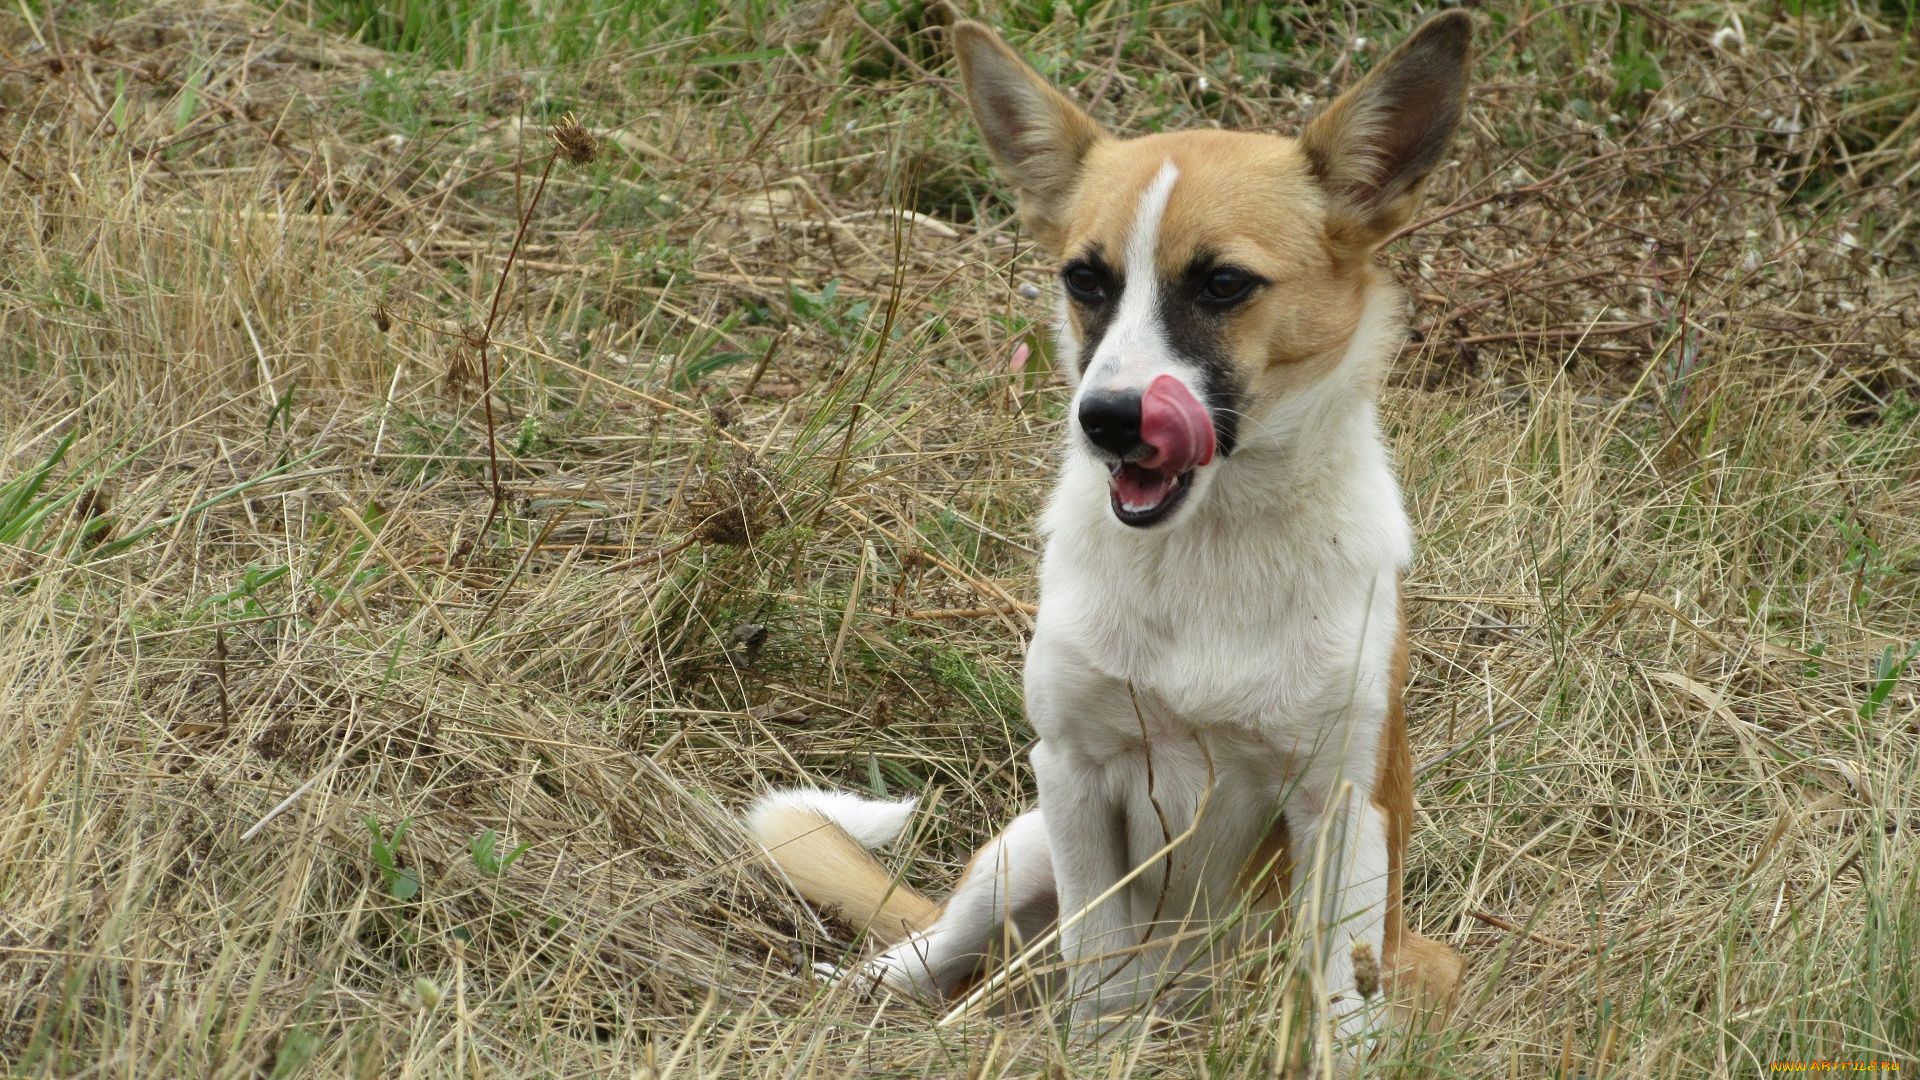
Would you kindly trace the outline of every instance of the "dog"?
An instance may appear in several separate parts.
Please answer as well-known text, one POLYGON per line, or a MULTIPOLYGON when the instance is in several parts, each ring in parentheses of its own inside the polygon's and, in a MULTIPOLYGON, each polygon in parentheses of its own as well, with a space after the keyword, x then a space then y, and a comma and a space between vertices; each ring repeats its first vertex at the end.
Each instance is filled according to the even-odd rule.
POLYGON ((1116 138, 1050 85, 986 26, 962 21, 951 28, 965 94, 994 163, 1017 190, 1022 221, 1059 266, 1058 354, 1072 364, 1067 446, 1044 518, 1039 607, 1023 679, 1039 803, 978 852, 941 904, 904 886, 869 854, 903 830, 914 807, 809 788, 770 793, 748 811, 747 830, 781 873, 810 903, 835 910, 885 948, 857 971, 901 993, 949 1000, 980 978, 997 943, 1056 940, 1076 1030, 1135 1013, 1208 958, 1286 922, 1311 944, 1303 961, 1344 1045, 1364 1047, 1417 1010, 1446 1011, 1465 969, 1458 952, 1407 927, 1401 885, 1414 808, 1403 702, 1409 655, 1398 587, 1414 544, 1375 404, 1405 334, 1406 297, 1374 259, 1378 248, 1410 223, 1426 178, 1442 161, 1465 107, 1472 18, 1455 10, 1430 18, 1294 137, 1216 129, 1116 138))

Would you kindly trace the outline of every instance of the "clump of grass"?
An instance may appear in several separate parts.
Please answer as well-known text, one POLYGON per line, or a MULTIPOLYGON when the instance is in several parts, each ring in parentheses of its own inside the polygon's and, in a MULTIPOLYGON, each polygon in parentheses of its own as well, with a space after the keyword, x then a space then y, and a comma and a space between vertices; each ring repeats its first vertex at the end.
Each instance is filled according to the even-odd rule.
MULTIPOLYGON (((260 8, 182 2, 0 13, 1 97, 0 710, 0 1059, 19 1075, 272 1076, 1300 1075, 1311 1052, 1312 994, 1285 977, 1171 1017, 1152 1039, 1066 1048, 1042 1011, 935 1026, 927 1009, 822 988, 809 973, 855 948, 854 930, 814 917, 746 859, 729 815, 761 786, 805 780, 924 799, 930 810, 898 856, 910 881, 942 889, 976 845, 1033 797, 1017 677, 1033 596, 1033 531, 1064 398, 1039 341, 1050 287, 953 96, 936 7, 476 3, 260 8)), ((1408 880, 1416 922, 1469 956, 1469 994, 1447 1032, 1383 1049, 1378 1075, 1658 1077, 1760 1073, 1775 1058, 1920 1062, 1920 878, 1914 844, 1920 703, 1909 655, 1920 634, 1920 380, 1914 375, 1911 95, 1905 15, 1841 6, 1547 7, 1483 4, 1481 86, 1419 229, 1388 249, 1418 328, 1383 404, 1423 546, 1408 586, 1416 674, 1409 699, 1423 813, 1408 880)), ((1009 4, 997 19, 1077 99, 1126 132, 1213 125, 1289 131, 1418 17, 1412 8, 1009 4)))

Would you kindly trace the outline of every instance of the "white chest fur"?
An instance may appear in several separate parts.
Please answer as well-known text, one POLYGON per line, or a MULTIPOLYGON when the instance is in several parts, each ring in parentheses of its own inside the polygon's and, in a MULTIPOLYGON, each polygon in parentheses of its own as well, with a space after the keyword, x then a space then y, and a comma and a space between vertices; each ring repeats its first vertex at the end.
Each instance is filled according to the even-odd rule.
MULTIPOLYGON (((1365 379, 1379 337, 1362 333, 1339 370, 1279 416, 1266 418, 1233 456, 1202 472, 1189 518, 1150 529, 1129 528, 1113 519, 1102 468, 1070 448, 1045 518, 1048 544, 1040 575, 1042 600, 1035 649, 1063 651, 1098 673, 1151 697, 1176 726, 1251 728, 1284 747, 1293 739, 1315 736, 1358 701, 1382 692, 1398 630, 1397 574, 1411 561, 1411 532, 1369 399, 1352 384, 1365 379)), ((1056 736, 1072 736, 1093 718, 1075 715, 1056 736)))

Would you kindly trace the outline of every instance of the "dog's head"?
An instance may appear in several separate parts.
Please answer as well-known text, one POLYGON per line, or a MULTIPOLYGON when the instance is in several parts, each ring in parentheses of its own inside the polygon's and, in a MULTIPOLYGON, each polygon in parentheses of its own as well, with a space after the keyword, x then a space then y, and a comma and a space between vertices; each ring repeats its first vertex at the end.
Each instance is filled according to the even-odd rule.
POLYGON ((1423 180, 1441 160, 1464 107, 1472 23, 1464 12, 1434 16, 1307 126, 1298 139, 1210 129, 1123 139, 1110 136, 980 23, 960 22, 952 30, 967 97, 991 154, 1019 191, 1022 217, 1043 247, 1058 258, 1065 310, 1062 330, 1076 381, 1071 413, 1078 449, 1111 471, 1112 513, 1123 524, 1145 528, 1172 518, 1199 484, 1206 467, 1260 436, 1263 421, 1337 368, 1359 330, 1374 276, 1373 253, 1411 218, 1423 180))

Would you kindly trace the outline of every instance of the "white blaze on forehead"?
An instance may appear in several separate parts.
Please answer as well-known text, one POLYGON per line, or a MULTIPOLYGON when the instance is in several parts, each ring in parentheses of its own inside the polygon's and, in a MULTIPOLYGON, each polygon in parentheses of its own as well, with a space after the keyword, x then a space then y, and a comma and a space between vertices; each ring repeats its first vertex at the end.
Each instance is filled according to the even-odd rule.
POLYGON ((1100 344, 1093 366, 1103 384, 1112 387, 1137 384, 1143 388, 1168 358, 1169 348, 1158 317, 1158 280, 1154 265, 1159 228, 1180 169, 1168 158, 1140 198, 1124 253, 1124 285, 1113 323, 1100 344))
POLYGON ((1172 160, 1168 159, 1143 194, 1139 203, 1125 253, 1126 271, 1130 278, 1144 270, 1149 282, 1153 281, 1152 274, 1159 226, 1169 201, 1171 190, 1179 175, 1179 170, 1172 160))

